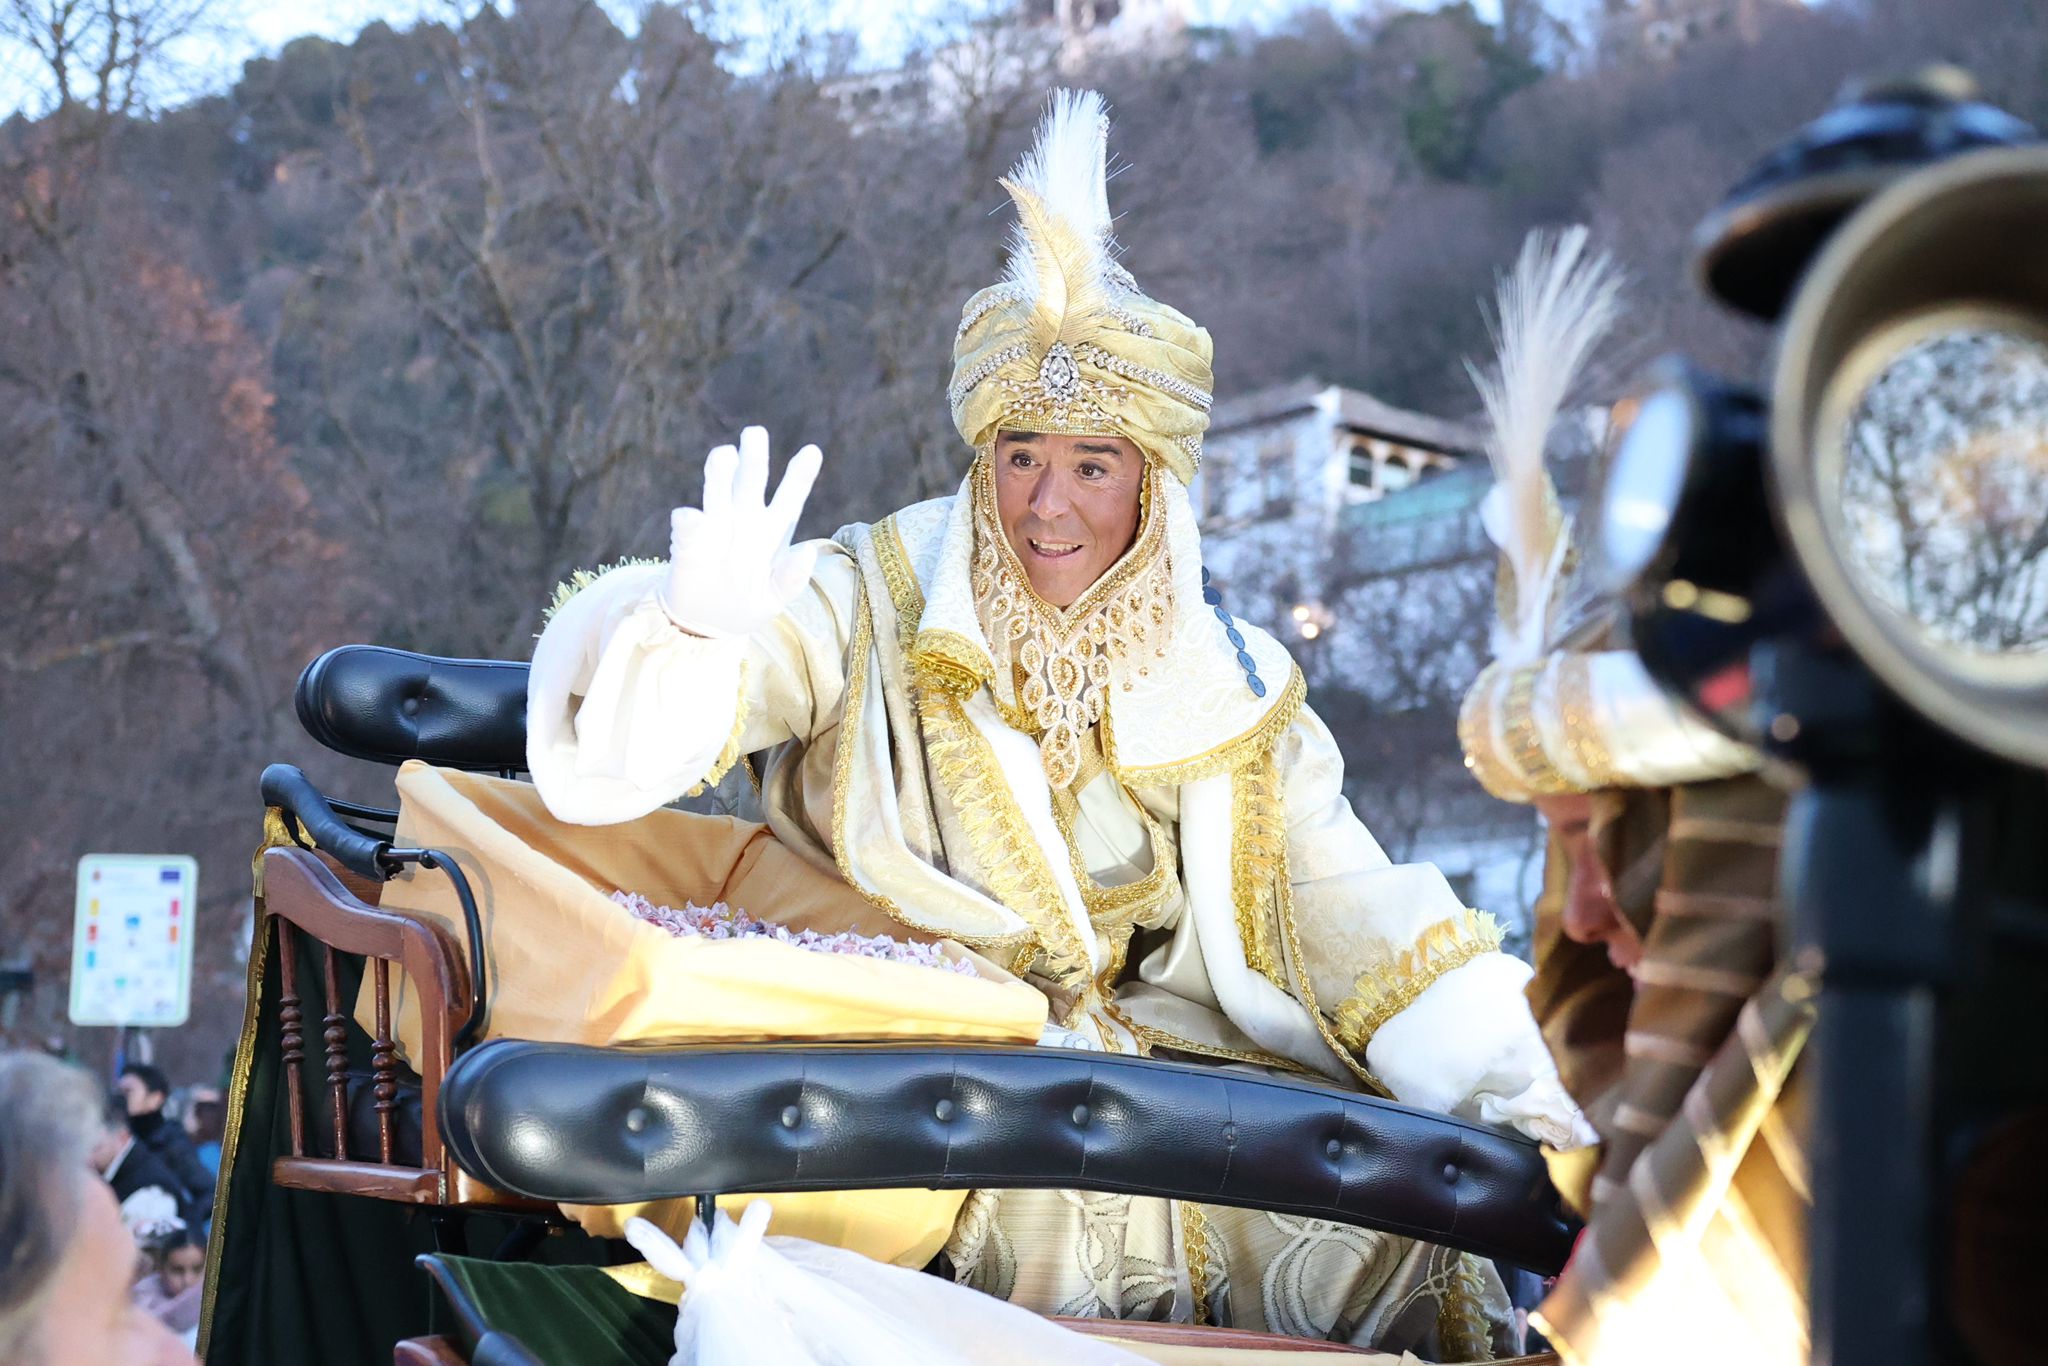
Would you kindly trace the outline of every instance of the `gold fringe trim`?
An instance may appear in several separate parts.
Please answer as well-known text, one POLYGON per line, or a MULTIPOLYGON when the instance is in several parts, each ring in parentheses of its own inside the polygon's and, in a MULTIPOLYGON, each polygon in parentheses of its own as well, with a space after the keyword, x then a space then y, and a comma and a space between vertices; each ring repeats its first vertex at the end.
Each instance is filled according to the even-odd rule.
POLYGON ((1320 1079, 1322 1075, 1293 1060, 1267 1053, 1239 1050, 1207 1044, 1192 1040, 1155 1026, 1127 1023, 1133 1034, 1148 1048, 1162 1048, 1191 1055, 1249 1064, 1301 1076, 1320 1079))
POLYGON ((1206 1218, 1200 1206, 1192 1202, 1181 1202, 1183 1245, 1190 1285, 1191 1311, 1190 1322, 1197 1325, 1214 1324, 1216 1320, 1209 1300, 1208 1267, 1210 1248, 1206 1218))
POLYGON ((1095 778, 1107 771, 1107 763, 1102 754, 1099 730, 1092 730, 1083 737, 1079 767, 1075 778, 1068 790, 1076 797, 1092 783, 1095 778))
POLYGON ((1004 777, 995 753, 968 718, 958 698, 938 690, 921 690, 918 701, 930 767, 953 803, 995 898, 1031 923, 1046 961, 1046 974, 1063 983, 1091 970, 1090 956, 1069 921, 1063 894, 1004 777))
MULTIPOLYGON (((737 687, 737 701, 735 717, 729 737, 704 777, 687 791, 686 795, 692 797, 700 795, 708 789, 717 787, 735 764, 742 761, 741 741, 749 717, 748 672, 746 659, 741 659, 737 687)), ((758 779, 754 779, 754 787, 759 791, 758 779)), ((752 770, 749 764, 748 773, 752 778, 752 770)))
POLYGON ((1277 743, 1282 730, 1257 762, 1261 772, 1249 776, 1249 782, 1233 781, 1234 828, 1242 814, 1247 823, 1277 829, 1277 835, 1266 829, 1247 839, 1239 827, 1233 829, 1233 889, 1255 889, 1249 904, 1255 908, 1248 935, 1243 898, 1238 899, 1240 935, 1244 938, 1248 965, 1253 955, 1267 894, 1273 898, 1271 905, 1293 973, 1292 987, 1284 964, 1274 983, 1304 1005, 1324 1044, 1353 1077, 1374 1094, 1391 1097, 1392 1093, 1338 1038, 1320 1008, 1300 940, 1288 863, 1284 793, 1278 776, 1277 743), (1270 882, 1265 868, 1242 868, 1242 854, 1255 852, 1259 864, 1270 862, 1270 882), (1253 791, 1264 795, 1254 800, 1253 791))
POLYGON ((1096 882, 1077 849, 1075 827, 1080 812, 1075 789, 1052 789, 1054 816, 1067 847, 1070 865, 1093 923, 1100 930, 1129 929, 1166 898, 1177 872, 1171 845, 1149 810, 1133 799, 1143 823, 1153 855, 1154 866, 1150 872, 1131 883, 1108 887, 1096 882))
MULTIPOLYGON (((1133 1024, 1114 1004, 1112 993, 1125 965, 1131 936, 1127 928, 1110 936, 1107 965, 1074 1000, 1072 1006, 1059 1018, 1062 1027, 1075 1028, 1079 1020, 1098 1011, 1136 1034, 1133 1024)), ((1107 1050, 1114 1053, 1123 1052, 1112 1031, 1097 1020, 1098 1031, 1107 1050)))
MULTIPOLYGON (((898 618, 899 637, 904 643, 905 660, 917 681, 966 696, 983 682, 993 683, 993 676, 983 677, 983 667, 992 668, 980 646, 953 631, 922 632, 921 621, 925 601, 893 514, 873 526, 871 540, 878 566, 898 618)), ((991 686, 990 693, 1006 723, 1023 733, 1037 735, 1037 727, 1021 710, 1003 700, 998 690, 991 686)))
POLYGON ((1439 1345, 1448 1359, 1463 1362, 1490 1362, 1496 1360, 1483 1306, 1484 1282, 1476 1257, 1468 1253, 1458 1253, 1446 1273, 1445 1291, 1440 1301, 1437 1322, 1439 1345))
POLYGON ((609 573, 622 568, 665 565, 669 562, 665 558, 649 557, 625 557, 611 563, 588 569, 576 569, 567 579, 557 584, 542 611, 541 620, 543 627, 578 594, 609 573))
POLYGON ((922 592, 910 563, 894 514, 872 526, 871 541, 884 582, 899 619, 899 637, 906 641, 913 639, 918 631, 924 604, 922 592))
POLYGON ((1165 785, 1177 786, 1236 770, 1274 747, 1295 721, 1306 698, 1306 681, 1299 668, 1295 666, 1279 700, 1255 725, 1238 736, 1190 758, 1165 764, 1127 767, 1117 759, 1110 715, 1105 714, 1102 724, 1103 746, 1107 760, 1127 786, 1165 785))
POLYGON ((1382 941, 1378 946, 1387 952, 1384 959, 1358 976, 1351 995, 1335 1009, 1337 1034, 1347 1048, 1361 1057, 1377 1029, 1410 1005, 1439 978, 1484 954, 1500 950, 1504 930, 1491 914, 1469 909, 1426 927, 1407 948, 1398 950, 1382 941))
POLYGON ((1238 928, 1247 966, 1286 992, 1290 988, 1276 945, 1281 886, 1288 878, 1287 825, 1283 791, 1274 752, 1269 748, 1261 757, 1236 769, 1232 783, 1232 892, 1238 928))
POLYGON ((979 646, 959 633, 941 629, 919 629, 909 653, 910 662, 918 681, 927 688, 938 688, 964 698, 993 678, 993 665, 979 646))
POLYGON ((1500 703, 1497 695, 1504 685, 1506 668, 1496 660, 1485 667, 1468 691, 1461 705, 1457 726, 1465 767, 1488 793, 1504 801, 1526 803, 1534 794, 1519 772, 1500 755, 1493 736, 1491 722, 1500 703))
POLYGON ((1027 929, 1004 935, 979 936, 920 920, 887 896, 866 887, 854 873, 848 851, 847 822, 854 747, 860 731, 873 646, 873 619, 865 579, 861 581, 856 598, 854 635, 847 658, 847 682, 843 716, 834 757, 834 786, 831 831, 835 862, 844 881, 877 908, 903 924, 921 932, 952 939, 975 949, 992 952, 1021 944, 1026 955, 1034 951, 1033 935, 1027 929))
POLYGON ((263 841, 252 856, 251 865, 252 896, 260 902, 264 894, 264 856, 270 849, 280 847, 314 847, 310 834, 305 836, 303 845, 293 836, 291 823, 287 819, 282 807, 266 806, 263 819, 263 841))
MULTIPOLYGON (((991 700, 1004 721, 1010 728, 1036 740, 1042 735, 1042 729, 1033 718, 1013 703, 1005 700, 997 689, 991 686, 989 691, 991 700)), ((1021 693, 1021 685, 1013 678, 1013 693, 1021 693)))

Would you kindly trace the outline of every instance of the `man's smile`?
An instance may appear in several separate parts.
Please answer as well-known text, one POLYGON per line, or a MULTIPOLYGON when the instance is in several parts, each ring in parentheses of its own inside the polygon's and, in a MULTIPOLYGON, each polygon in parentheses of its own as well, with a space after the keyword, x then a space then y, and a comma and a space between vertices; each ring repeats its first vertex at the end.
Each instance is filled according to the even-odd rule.
POLYGON ((1081 548, 1080 543, 1036 538, 1028 538, 1028 543, 1033 552, 1042 557, 1049 559, 1063 558, 1076 552, 1081 548))

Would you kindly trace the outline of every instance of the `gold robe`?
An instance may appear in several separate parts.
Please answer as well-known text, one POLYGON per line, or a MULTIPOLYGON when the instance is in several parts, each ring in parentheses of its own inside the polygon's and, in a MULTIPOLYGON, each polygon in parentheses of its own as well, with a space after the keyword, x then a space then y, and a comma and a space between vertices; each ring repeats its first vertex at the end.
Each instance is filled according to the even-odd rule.
MULTIPOLYGON (((722 772, 743 754, 759 754, 762 804, 774 835, 817 869, 834 871, 894 919, 1006 963, 1047 996, 1050 1042, 1148 1054, 1154 1050, 1295 1071, 1569 1143, 1582 1122, 1559 1084, 1520 992, 1530 969, 1506 955, 1432 865, 1392 865, 1342 796, 1342 760, 1285 649, 1262 630, 1238 623, 1258 689, 1201 596, 1199 541, 1183 489, 1166 480, 1177 608, 1166 656, 1115 690, 1082 775, 1068 791, 1053 791, 1015 704, 1014 683, 990 667, 968 583, 973 534, 967 493, 912 506, 878 524, 849 526, 824 547, 810 585, 770 626, 743 639, 699 639, 676 630, 654 599, 663 565, 617 568, 586 585, 551 618, 536 649, 530 693, 529 764, 541 796, 559 819, 590 825, 637 818, 722 772), (1135 935, 1149 943, 1134 973, 1124 971, 1135 935)), ((1118 1209, 1113 1221, 1151 1221, 1174 1294, 1163 1314, 1188 1318, 1197 1299, 1181 1215, 1118 1209)), ((1049 1311, 1080 1296, 1081 1312, 1128 1312, 1129 1257, 1105 1301, 1078 1271, 1032 1299, 1049 1311)), ((1359 1309, 1342 1296, 1279 1327, 1345 1331, 1331 1316, 1359 1309)), ((1268 1266, 1293 1247, 1336 1246, 1326 1225, 1277 1237, 1268 1266)), ((1270 1307, 1244 1263, 1230 1270, 1230 1302, 1270 1307)), ((1322 1254, 1379 1267, 1407 1254, 1355 1250, 1322 1254)), ((1003 1194, 1016 1212, 1061 1192, 1003 1194)))

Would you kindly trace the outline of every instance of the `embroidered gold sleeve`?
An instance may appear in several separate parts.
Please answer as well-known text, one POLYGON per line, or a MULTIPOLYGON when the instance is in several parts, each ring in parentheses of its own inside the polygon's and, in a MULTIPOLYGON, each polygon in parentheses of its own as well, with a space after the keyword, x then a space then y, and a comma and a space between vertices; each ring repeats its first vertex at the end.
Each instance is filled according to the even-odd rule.
POLYGON ((1351 994, 1334 1010, 1336 1033, 1345 1046, 1362 1057, 1377 1029, 1409 1006, 1439 978, 1483 955, 1501 948, 1503 929, 1491 914, 1469 909, 1428 926, 1406 948, 1381 940, 1374 945, 1375 963, 1356 978, 1351 994))

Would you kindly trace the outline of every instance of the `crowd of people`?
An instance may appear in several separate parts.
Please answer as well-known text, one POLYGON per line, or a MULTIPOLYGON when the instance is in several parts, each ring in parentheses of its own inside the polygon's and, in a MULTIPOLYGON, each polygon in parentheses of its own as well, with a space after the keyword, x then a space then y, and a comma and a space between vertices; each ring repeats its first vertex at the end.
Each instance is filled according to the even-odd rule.
POLYGON ((207 1236, 219 1163, 223 1107, 219 1091, 205 1086, 174 1090, 166 1074, 147 1062, 126 1062, 112 1091, 100 1091, 90 1073, 55 1058, 30 1052, 0 1052, 0 1363, 24 1366, 105 1360, 168 1366, 192 1362, 204 1291, 207 1236))

